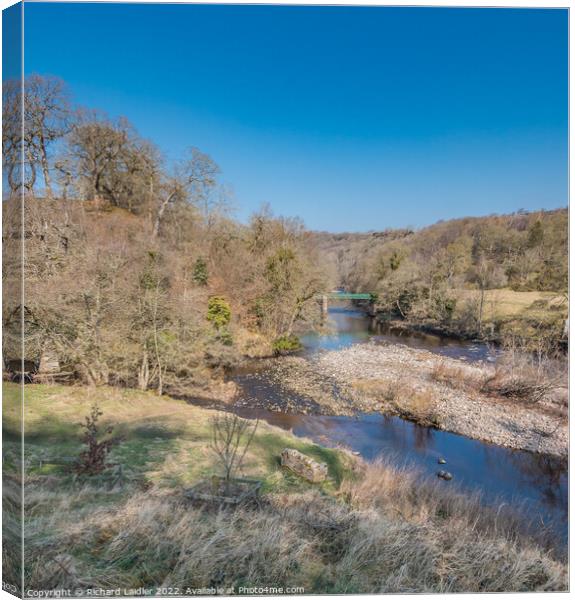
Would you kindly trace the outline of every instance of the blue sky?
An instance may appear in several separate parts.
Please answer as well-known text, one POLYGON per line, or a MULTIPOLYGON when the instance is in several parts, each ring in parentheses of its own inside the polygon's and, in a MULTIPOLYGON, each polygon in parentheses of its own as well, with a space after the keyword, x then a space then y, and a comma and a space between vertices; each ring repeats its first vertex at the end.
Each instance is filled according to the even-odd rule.
POLYGON ((240 219, 268 201, 276 213, 301 217, 311 229, 358 231, 410 225, 417 227, 453 217, 566 206, 568 193, 567 168, 567 10, 238 6, 63 4, 27 3, 25 9, 25 71, 55 74, 67 81, 77 103, 128 117, 143 136, 155 141, 171 161, 192 144, 213 156, 223 170, 223 180, 233 188, 240 219))

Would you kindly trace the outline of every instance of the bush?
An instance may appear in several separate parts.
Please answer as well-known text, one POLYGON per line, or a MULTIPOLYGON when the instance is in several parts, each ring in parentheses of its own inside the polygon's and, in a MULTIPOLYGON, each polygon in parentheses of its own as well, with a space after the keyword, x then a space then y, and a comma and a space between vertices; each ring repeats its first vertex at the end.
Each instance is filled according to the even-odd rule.
MULTIPOLYGON (((81 453, 73 469, 79 474, 92 475, 99 474, 107 468, 106 458, 111 449, 119 440, 108 438, 99 441, 99 434, 98 421, 102 413, 97 404, 94 404, 89 415, 85 417, 85 423, 81 425, 85 430, 83 443, 88 447, 85 451, 81 453)), ((110 435, 114 429, 110 426, 105 430, 104 435, 110 435)))
POLYGON ((200 257, 195 262, 193 271, 192 276, 193 281, 197 284, 201 286, 206 286, 208 282, 208 273, 207 264, 205 260, 200 257))
POLYGON ((449 324, 452 320, 455 312, 457 302, 456 298, 448 295, 441 294, 435 298, 435 307, 438 319, 443 323, 449 324))
POLYGON ((431 391, 422 391, 418 392, 409 390, 398 395, 393 405, 394 409, 400 417, 424 426, 435 427, 439 427, 439 417, 437 413, 437 401, 431 391))
POLYGON ((218 331, 225 327, 230 323, 231 317, 231 309, 229 304, 223 297, 217 296, 211 296, 208 302, 208 307, 207 320, 211 322, 218 331))
POLYGON ((283 355, 288 354, 299 351, 303 347, 298 337, 294 335, 287 335, 278 337, 272 344, 273 352, 277 355, 283 355))
POLYGON ((241 469, 247 452, 252 442, 260 420, 252 421, 242 419, 235 415, 227 413, 219 413, 211 419, 211 442, 209 447, 222 468, 226 494, 229 493, 231 481, 241 469))
POLYGON ((233 338, 231 332, 227 328, 223 328, 218 331, 216 339, 224 346, 233 346, 233 338))
POLYGON ((436 382, 450 387, 456 389, 467 390, 472 391, 481 389, 484 384, 484 373, 469 369, 450 361, 442 360, 436 363, 430 372, 430 379, 436 382))

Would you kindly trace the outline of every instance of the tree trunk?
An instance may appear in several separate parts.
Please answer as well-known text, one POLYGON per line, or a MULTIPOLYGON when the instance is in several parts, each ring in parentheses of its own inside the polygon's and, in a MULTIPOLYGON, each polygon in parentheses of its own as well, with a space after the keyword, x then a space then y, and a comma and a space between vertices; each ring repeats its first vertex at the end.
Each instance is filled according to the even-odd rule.
POLYGON ((396 303, 396 305, 403 319, 407 318, 406 317, 401 308, 399 300, 397 298, 396 303))
POLYGON ((140 390, 144 391, 148 389, 150 375, 148 359, 148 353, 147 349, 145 349, 142 357, 142 361, 140 367, 138 375, 138 386, 140 390))
POLYGON ((93 387, 105 385, 108 383, 108 370, 106 365, 93 361, 82 361, 80 364, 80 370, 88 386, 93 387))
POLYGON ((45 144, 44 139, 40 138, 40 143, 41 163, 45 185, 45 189, 46 195, 48 199, 52 199, 53 195, 51 185, 51 179, 49 171, 49 166, 45 144))
POLYGON ((483 286, 481 287, 480 300, 479 312, 478 321, 478 334, 481 335, 482 329, 482 322, 483 312, 484 300, 485 290, 483 286))
POLYGON ((159 233, 160 224, 164 213, 170 201, 170 197, 169 197, 163 201, 158 210, 154 224, 153 231, 153 237, 157 237, 159 233))
POLYGON ((153 314, 153 325, 154 345, 156 357, 157 366, 158 370, 158 381, 157 392, 160 397, 163 392, 163 377, 161 360, 159 348, 158 337, 157 317, 159 297, 159 287, 157 284, 156 289, 156 295, 153 314))

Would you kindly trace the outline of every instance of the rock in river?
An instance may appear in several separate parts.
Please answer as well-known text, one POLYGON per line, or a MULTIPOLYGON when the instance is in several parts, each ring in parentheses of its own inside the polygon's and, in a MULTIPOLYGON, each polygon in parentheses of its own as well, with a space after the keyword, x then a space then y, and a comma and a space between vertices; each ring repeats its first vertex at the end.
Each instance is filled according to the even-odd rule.
POLYGON ((437 473, 437 475, 438 477, 447 481, 451 480, 453 478, 452 474, 447 471, 441 470, 437 473))

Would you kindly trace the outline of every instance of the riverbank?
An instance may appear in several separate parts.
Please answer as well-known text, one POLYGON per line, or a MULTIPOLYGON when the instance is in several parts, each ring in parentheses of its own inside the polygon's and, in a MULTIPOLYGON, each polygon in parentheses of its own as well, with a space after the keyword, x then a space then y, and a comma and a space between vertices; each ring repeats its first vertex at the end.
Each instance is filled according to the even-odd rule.
MULTIPOLYGON (((184 498, 182 490, 214 472, 215 465, 209 453, 209 420, 216 412, 148 392, 104 387, 99 388, 28 385, 26 389, 26 502, 31 509, 26 520, 26 588, 36 590, 119 588, 134 596, 140 587, 159 593, 168 587, 186 596, 186 589, 248 586, 301 587, 307 593, 558 591, 567 589, 567 565, 561 549, 552 547, 554 539, 530 528, 525 516, 508 509, 492 509, 436 479, 420 482, 415 473, 379 463, 369 464, 343 451, 327 449, 261 422, 245 462, 245 475, 263 481, 261 507, 214 511, 193 505, 184 498), (76 478, 58 460, 65 456, 75 456, 81 449, 81 419, 96 400, 103 412, 102 426, 112 426, 122 441, 113 448, 110 460, 123 466, 92 477, 76 478), (328 464, 329 479, 324 484, 310 484, 283 470, 277 457, 286 445, 328 464)), ((3 389, 5 498, 17 500, 20 441, 20 387, 6 382, 3 389)), ((9 545, 3 579, 19 584, 16 540, 9 545)), ((18 504, 6 503, 7 532, 18 532, 18 504)))
POLYGON ((522 338, 525 345, 536 344, 544 337, 546 344, 557 349, 566 349, 567 340, 566 331, 566 320, 568 316, 568 305, 563 294, 555 292, 529 291, 516 291, 506 288, 486 290, 484 295, 481 332, 477 331, 477 324, 469 316, 470 307, 479 306, 481 293, 477 290, 455 289, 450 292, 455 302, 454 310, 448 322, 438 320, 430 317, 421 319, 408 315, 400 318, 399 314, 381 309, 377 311, 376 320, 382 330, 392 330, 434 335, 452 339, 481 341, 500 345, 513 336, 522 338))
POLYGON ((361 344, 308 357, 288 357, 278 361, 269 361, 264 374, 286 392, 283 396, 289 399, 289 405, 281 404, 281 393, 271 410, 332 415, 351 415, 357 412, 375 412, 398 415, 423 424, 506 447, 564 458, 568 453, 567 389, 557 386, 536 402, 507 398, 489 391, 485 383, 496 375, 496 367, 485 363, 471 363, 396 344, 381 345, 361 344))

